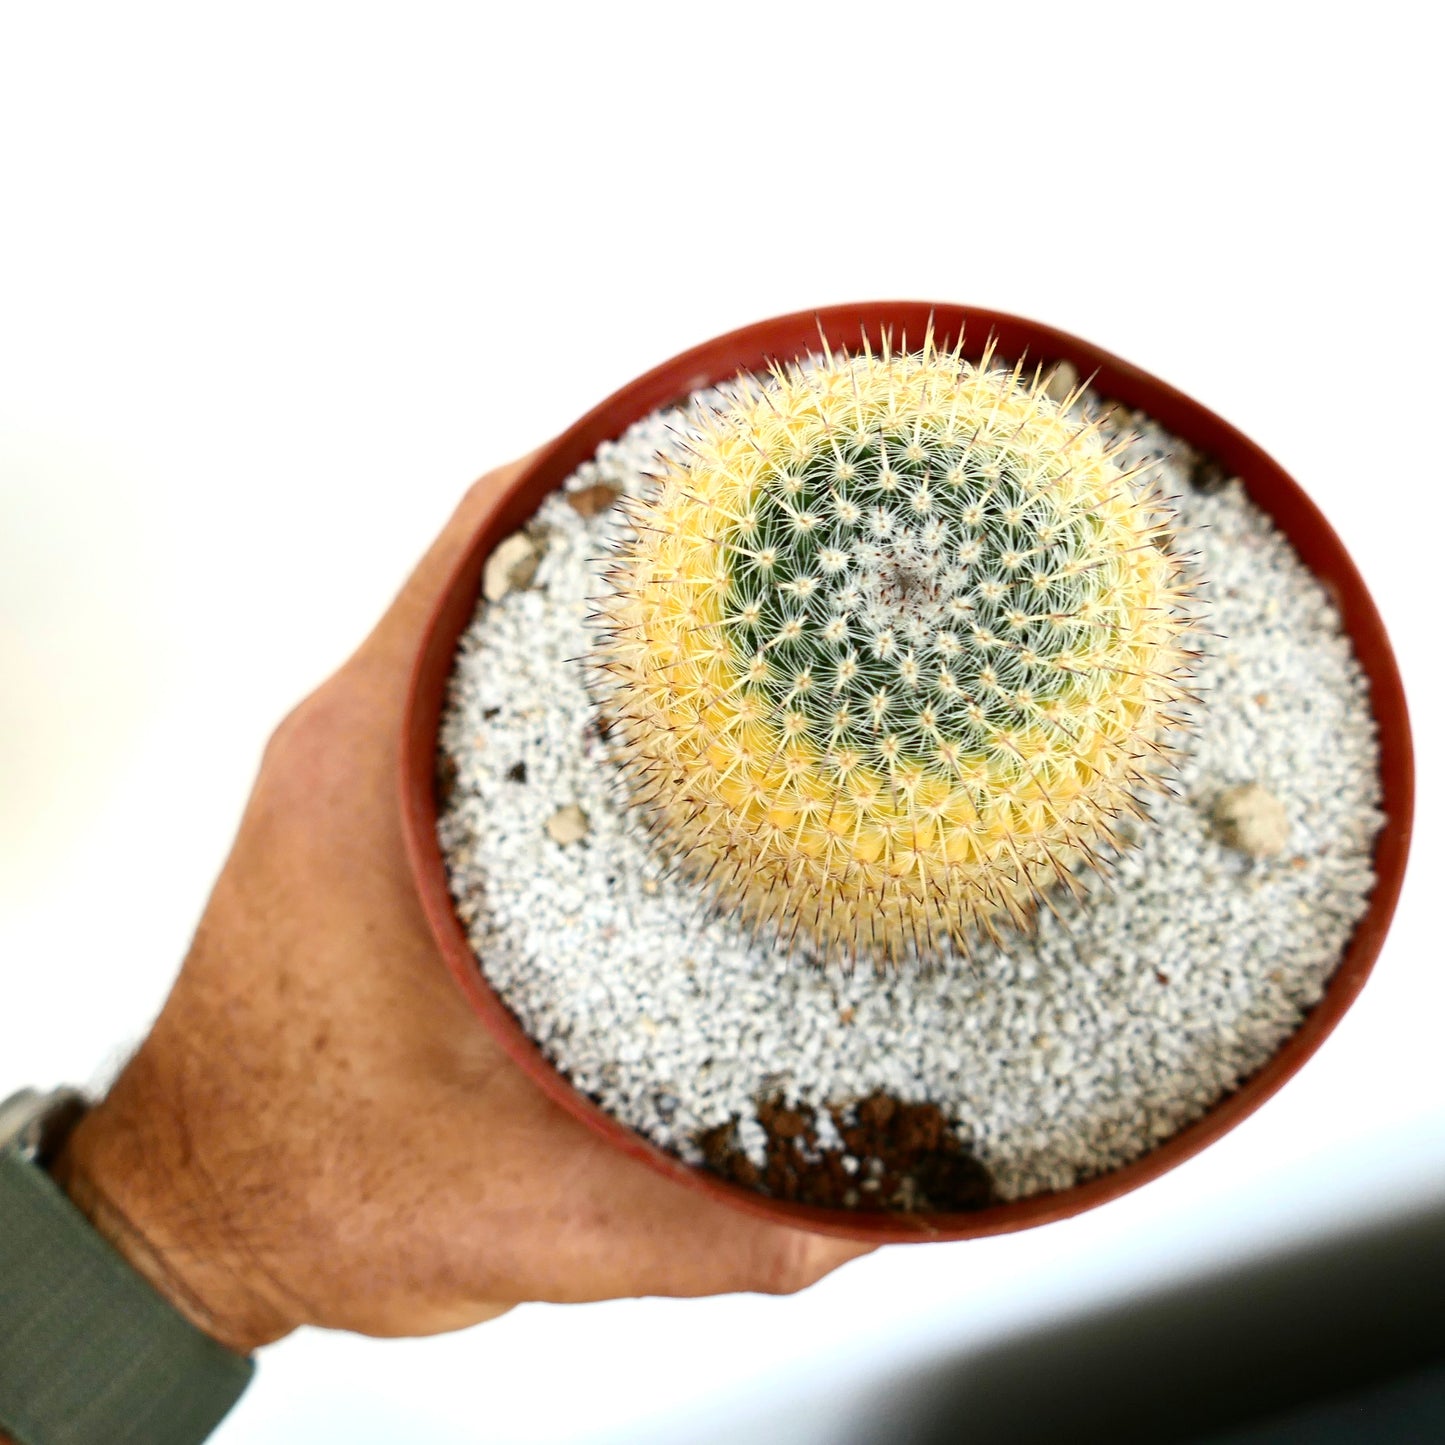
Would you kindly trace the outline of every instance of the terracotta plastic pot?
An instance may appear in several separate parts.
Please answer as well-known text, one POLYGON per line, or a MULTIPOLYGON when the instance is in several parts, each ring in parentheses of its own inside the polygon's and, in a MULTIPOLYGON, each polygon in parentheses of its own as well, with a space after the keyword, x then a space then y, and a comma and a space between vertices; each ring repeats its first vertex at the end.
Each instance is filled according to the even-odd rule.
POLYGON ((968 1238, 1011 1231, 1071 1216, 1137 1188, 1199 1152, 1259 1107, 1315 1052, 1356 998, 1381 948, 1398 897, 1412 828, 1413 764, 1405 697, 1389 641, 1366 587, 1332 528, 1297 484, 1262 450, 1223 420, 1168 385, 1083 340, 1024 319, 960 305, 878 301, 776 317, 709 341, 653 369, 601 403, 540 452, 483 517, 428 626, 411 681, 401 757, 402 808, 407 845, 422 903, 445 962, 486 1026, 517 1065, 557 1104, 628 1154, 676 1181, 748 1212, 814 1231, 880 1242, 968 1238), (1319 1004, 1267 1064, 1200 1119, 1135 1162, 1069 1189, 972 1212, 903 1213, 849 1211, 782 1202, 737 1186, 666 1154, 575 1090, 545 1057, 483 977, 453 908, 436 834, 435 766, 439 718, 459 636, 474 615, 484 562, 496 544, 527 522, 541 502, 605 441, 618 437, 631 423, 706 386, 818 349, 819 327, 831 343, 854 346, 864 332, 877 347, 886 328, 895 342, 921 343, 931 317, 939 344, 950 347, 963 327, 965 355, 976 358, 993 335, 1003 356, 1042 362, 1068 360, 1105 395, 1142 411, 1241 478, 1252 500, 1272 517, 1306 564, 1330 589, 1368 679, 1379 729, 1385 821, 1373 859, 1378 879, 1370 904, 1319 1004))

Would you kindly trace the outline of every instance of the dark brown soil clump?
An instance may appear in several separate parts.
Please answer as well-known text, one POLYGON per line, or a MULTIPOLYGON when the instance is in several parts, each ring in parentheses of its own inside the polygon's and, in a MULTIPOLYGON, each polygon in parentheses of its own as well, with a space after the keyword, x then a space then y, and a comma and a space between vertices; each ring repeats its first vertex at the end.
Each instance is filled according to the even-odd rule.
POLYGON ((735 1125, 723 1125, 706 1132, 699 1139, 710 1169, 728 1179, 776 1198, 819 1206, 858 1210, 917 1211, 962 1211, 980 1209, 999 1201, 987 1168, 962 1143, 937 1105, 905 1103, 880 1092, 850 1106, 829 1110, 845 1148, 820 1149, 812 1111, 788 1107, 778 1098, 759 1104, 758 1115, 767 1135, 766 1163, 760 1170, 737 1145, 735 1125))
POLYGON ((448 807, 454 795, 459 778, 459 768, 455 759, 444 750, 438 749, 435 771, 435 792, 438 808, 442 810, 448 807))

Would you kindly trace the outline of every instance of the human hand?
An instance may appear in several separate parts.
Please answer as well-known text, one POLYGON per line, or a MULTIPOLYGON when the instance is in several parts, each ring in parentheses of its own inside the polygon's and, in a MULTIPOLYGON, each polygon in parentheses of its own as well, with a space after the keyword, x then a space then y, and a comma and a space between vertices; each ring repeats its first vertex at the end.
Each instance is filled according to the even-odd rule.
POLYGON ((867 1247, 798 1232, 739 1213, 658 1175, 597 1138, 546 1098, 497 1048, 446 971, 429 935, 402 847, 396 768, 408 672, 430 610, 489 498, 518 472, 518 462, 478 482, 359 652, 280 724, 269 744, 247 810, 178 979, 156 1024, 107 1097, 81 1122, 55 1166, 56 1175, 103 1232, 193 1320, 236 1351, 248 1352, 304 1323, 380 1335, 418 1335, 469 1326, 523 1301, 798 1290, 867 1247))

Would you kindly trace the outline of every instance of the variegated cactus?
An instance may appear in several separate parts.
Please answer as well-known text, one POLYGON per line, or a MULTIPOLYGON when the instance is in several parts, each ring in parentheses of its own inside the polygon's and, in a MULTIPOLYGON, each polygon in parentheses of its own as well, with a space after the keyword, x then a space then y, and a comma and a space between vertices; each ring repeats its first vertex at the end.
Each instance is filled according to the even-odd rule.
POLYGON ((608 571, 594 671, 631 797, 674 864, 719 908, 821 958, 930 959, 1008 921, 1023 924, 1049 885, 1107 857, 1122 813, 1142 814, 1139 796, 1166 776, 1190 655, 1184 642, 1191 620, 1166 506, 1106 448, 1097 423, 1081 423, 1020 374, 938 350, 930 341, 916 354, 830 354, 807 366, 777 367, 706 421, 631 511, 632 528, 608 571))

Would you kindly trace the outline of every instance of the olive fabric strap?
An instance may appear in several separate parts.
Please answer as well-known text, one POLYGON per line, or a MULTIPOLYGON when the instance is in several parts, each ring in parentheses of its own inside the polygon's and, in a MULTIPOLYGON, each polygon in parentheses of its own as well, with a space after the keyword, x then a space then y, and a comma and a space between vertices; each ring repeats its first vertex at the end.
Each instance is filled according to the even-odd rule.
POLYGON ((12 1147, 0 1149, 0 1433, 8 1431, 17 1445, 196 1445, 210 1434, 247 1387, 255 1362, 226 1349, 178 1313, 92 1226, 44 1170, 12 1147))

